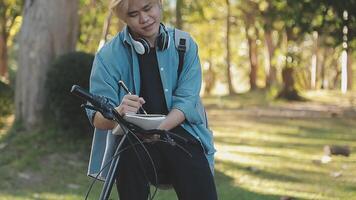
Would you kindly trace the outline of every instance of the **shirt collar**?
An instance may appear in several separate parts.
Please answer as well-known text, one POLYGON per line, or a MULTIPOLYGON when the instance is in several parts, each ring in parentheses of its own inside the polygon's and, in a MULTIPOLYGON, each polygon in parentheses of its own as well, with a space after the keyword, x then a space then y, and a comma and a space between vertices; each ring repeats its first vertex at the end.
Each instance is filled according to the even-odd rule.
MULTIPOLYGON (((124 43, 130 45, 131 47, 132 43, 132 39, 133 40, 129 31, 129 29, 127 25, 125 25, 125 27, 123 29, 123 41, 124 43)), ((159 34, 160 34, 165 31, 165 29, 164 31, 165 27, 163 23, 161 23, 160 26, 159 30, 159 34)))

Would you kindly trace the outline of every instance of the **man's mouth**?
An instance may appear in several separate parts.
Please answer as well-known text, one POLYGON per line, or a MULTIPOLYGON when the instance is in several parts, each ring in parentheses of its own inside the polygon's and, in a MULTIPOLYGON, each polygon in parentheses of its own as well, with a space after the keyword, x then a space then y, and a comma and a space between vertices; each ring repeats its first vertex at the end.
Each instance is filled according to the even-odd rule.
POLYGON ((146 30, 151 28, 155 23, 154 22, 150 24, 142 28, 146 30))

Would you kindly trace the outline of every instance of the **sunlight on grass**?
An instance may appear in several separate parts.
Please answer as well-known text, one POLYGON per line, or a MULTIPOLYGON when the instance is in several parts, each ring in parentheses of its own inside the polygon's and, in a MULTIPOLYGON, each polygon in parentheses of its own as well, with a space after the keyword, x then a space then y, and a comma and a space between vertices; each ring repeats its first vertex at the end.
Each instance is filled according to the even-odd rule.
POLYGON ((336 103, 340 105, 347 106, 355 106, 356 104, 356 92, 354 91, 345 93, 344 95, 341 91, 330 91, 321 90, 317 91, 308 91, 303 93, 303 95, 309 99, 311 99, 316 102, 329 103, 336 103))
POLYGON ((63 194, 45 193, 35 193, 31 194, 21 195, 20 197, 16 197, 16 195, 10 195, 2 194, 1 197, 2 200, 36 200, 41 199, 46 200, 44 199, 59 200, 73 200, 82 199, 82 196, 75 195, 71 194, 63 194), (26 196, 28 197, 23 197, 26 196))
POLYGON ((320 160, 323 155, 323 146, 333 144, 355 146, 356 142, 356 125, 353 120, 345 119, 323 119, 316 122, 308 119, 270 118, 244 116, 232 111, 223 113, 219 110, 211 110, 217 151, 216 156, 216 167, 218 171, 233 179, 232 184, 236 187, 242 188, 248 191, 261 194, 282 196, 286 195, 301 199, 321 199, 325 200, 344 199, 353 199, 356 192, 348 189, 356 183, 356 177, 355 173, 356 159, 354 155, 350 157, 333 157, 331 163, 322 164, 320 160), (333 177, 337 173, 343 174, 339 177, 333 177))

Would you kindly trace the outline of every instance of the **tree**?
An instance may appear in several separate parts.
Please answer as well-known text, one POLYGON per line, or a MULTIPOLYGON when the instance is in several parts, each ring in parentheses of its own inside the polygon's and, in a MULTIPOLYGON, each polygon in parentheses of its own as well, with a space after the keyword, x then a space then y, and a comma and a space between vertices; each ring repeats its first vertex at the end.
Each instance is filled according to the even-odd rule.
POLYGON ((1 0, 0 3, 0 78, 8 79, 8 44, 10 33, 15 23, 15 19, 21 14, 22 4, 20 0, 1 0))
POLYGON ((16 76, 16 81, 15 102, 16 108, 15 112, 16 120, 23 122, 25 128, 30 129, 41 123, 43 112, 43 107, 45 100, 44 86, 48 70, 51 63, 56 57, 75 50, 78 28, 78 0, 50 0, 42 1, 26 0, 23 15, 23 23, 21 29, 19 41, 20 48, 19 55, 19 67, 16 76))
POLYGON ((230 0, 226 0, 227 11, 226 22, 226 61, 227 69, 226 67, 227 76, 226 74, 228 85, 228 90, 230 95, 234 94, 236 93, 233 87, 231 73, 231 54, 230 41, 231 23, 231 9, 230 0))
POLYGON ((257 89, 257 82, 258 60, 258 52, 257 45, 258 33, 258 29, 256 26, 256 15, 257 15, 255 11, 258 10, 258 4, 254 2, 250 1, 244 1, 245 4, 241 6, 241 10, 243 14, 243 20, 245 29, 245 33, 248 44, 249 50, 250 72, 249 74, 250 90, 254 90, 257 89))
MULTIPOLYGON (((228 79, 226 71, 226 34, 225 30, 226 24, 226 16, 216 11, 222 10, 226 10, 225 0, 213 1, 205 1, 184 0, 185 3, 191 3, 188 5, 184 4, 182 10, 184 21, 184 29, 191 34, 199 45, 199 54, 203 68, 204 90, 204 95, 210 95, 216 88, 217 82, 224 82, 228 79), (225 31, 218 31, 223 30, 225 31)), ((220 89, 218 92, 221 93, 220 89)))
POLYGON ((184 4, 183 0, 176 0, 176 28, 181 29, 183 29, 183 24, 182 13, 182 9, 184 4))
MULTIPOLYGON (((276 42, 273 41, 273 31, 276 29, 273 24, 274 23, 278 21, 278 14, 277 9, 275 4, 276 3, 271 0, 267 0, 265 6, 260 6, 260 10, 261 14, 264 33, 265 41, 267 47, 268 53, 268 62, 267 66, 266 73, 265 87, 268 88, 273 85, 276 81, 276 72, 277 74, 275 59, 275 54, 277 46, 276 42)), ((280 43, 281 40, 277 41, 280 43)))
POLYGON ((109 40, 115 35, 122 29, 123 25, 120 20, 116 17, 114 17, 114 13, 110 13, 109 6, 110 1, 92 0, 80 0, 79 13, 80 17, 79 30, 79 37, 77 45, 77 50, 86 52, 91 53, 95 53, 104 43, 109 40))
POLYGON ((283 2, 278 2, 279 20, 283 22, 283 26, 285 34, 285 43, 286 47, 285 58, 285 65, 282 71, 283 86, 279 93, 277 97, 282 98, 289 100, 301 100, 298 90, 295 88, 294 73, 296 67, 299 67, 300 63, 300 51, 298 45, 303 38, 305 33, 310 29, 309 21, 307 21, 306 14, 309 14, 309 12, 305 12, 308 8, 309 5, 307 0, 303 1, 298 1, 288 0, 283 2))

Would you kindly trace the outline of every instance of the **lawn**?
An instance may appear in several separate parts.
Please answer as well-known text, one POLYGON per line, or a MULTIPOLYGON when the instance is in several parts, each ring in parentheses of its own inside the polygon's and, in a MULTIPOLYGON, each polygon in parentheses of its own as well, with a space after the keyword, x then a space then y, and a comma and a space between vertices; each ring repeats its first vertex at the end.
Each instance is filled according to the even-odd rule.
MULTIPOLYGON (((216 149, 216 170, 215 175, 219 198, 223 200, 277 200, 284 196, 296 199, 318 199, 323 200, 356 199, 356 157, 354 153, 356 145, 356 133, 355 94, 341 95, 336 92, 315 92, 305 93, 304 96, 314 101, 295 103, 279 101, 272 101, 263 92, 238 95, 231 97, 210 97, 203 99, 207 106, 211 127, 214 131, 216 149), (324 145, 348 145, 352 154, 348 157, 338 156, 332 156, 330 161, 322 162, 323 152, 324 145)), ((56 130, 37 130, 30 133, 25 133, 15 126, 9 134, 3 129, 0 133, 0 200, 47 199, 83 199, 91 180, 85 176, 90 140, 74 141, 56 136, 56 130)), ((158 191, 155 200, 172 200, 176 199, 173 191, 158 191)), ((94 187, 89 199, 97 199, 102 185, 98 183, 94 187)), ((111 199, 117 199, 115 191, 111 199)))

